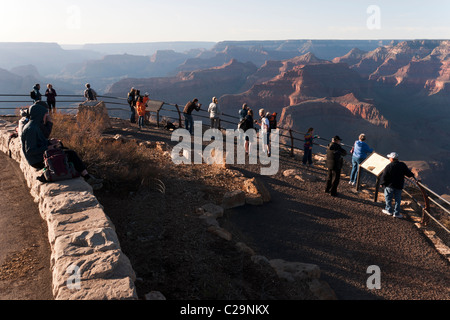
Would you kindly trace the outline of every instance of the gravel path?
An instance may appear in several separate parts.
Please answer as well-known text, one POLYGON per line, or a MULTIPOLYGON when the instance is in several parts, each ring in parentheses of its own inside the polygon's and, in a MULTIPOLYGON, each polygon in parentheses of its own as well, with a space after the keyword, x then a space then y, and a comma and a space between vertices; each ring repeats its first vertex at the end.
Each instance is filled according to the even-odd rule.
MULTIPOLYGON (((438 253, 429 241, 408 218, 401 220, 383 214, 381 204, 375 205, 371 200, 364 200, 351 190, 347 179, 342 179, 338 191, 339 195, 336 199, 324 193, 326 175, 324 168, 316 167, 311 169, 302 167, 299 161, 291 158, 282 158, 280 172, 275 176, 260 176, 271 192, 272 201, 261 207, 246 206, 229 212, 228 217, 231 224, 245 236, 258 253, 264 255, 270 259, 281 259, 316 264, 321 268, 323 280, 327 281, 341 300, 370 300, 374 299, 399 300, 450 300, 450 263, 438 253), (316 182, 302 182, 292 177, 283 177, 282 171, 293 168, 310 171, 320 180, 316 182), (368 267, 374 265, 379 266, 381 270, 381 290, 367 290, 367 280, 373 273, 367 274, 368 267)), ((235 166, 249 177, 258 176, 257 168, 248 166, 235 166)))
POLYGON ((41 219, 38 209, 31 196, 25 180, 17 162, 8 157, 0 151, 0 189, 1 193, 0 204, 0 300, 53 300, 51 288, 50 255, 50 250, 47 235, 47 228, 45 222, 41 219))
MULTIPOLYGON (((279 259, 316 264, 321 268, 322 274, 321 278, 329 283, 340 300, 450 300, 450 263, 438 253, 431 243, 414 224, 410 219, 397 220, 382 213, 382 203, 374 204, 372 200, 365 200, 353 192, 348 184, 348 179, 342 179, 338 189, 339 197, 333 198, 324 193, 326 174, 325 170, 319 166, 311 169, 303 167, 299 160, 285 156, 281 158, 279 174, 273 176, 260 176, 260 167, 253 165, 236 165, 231 168, 239 170, 248 177, 260 177, 271 191, 272 201, 261 207, 247 206, 227 211, 227 227, 242 235, 245 241, 259 253, 270 259, 279 259), (309 171, 320 179, 316 182, 302 182, 292 177, 283 177, 283 170, 296 168, 309 171), (371 265, 377 265, 381 271, 381 290, 371 290, 367 289, 367 280, 373 274, 366 272, 371 265)), ((149 126, 145 133, 145 139, 164 141, 172 145, 169 132, 149 126)), ((136 130, 130 130, 130 137, 141 138, 136 130)), ((123 133, 113 131, 109 134, 123 133)))

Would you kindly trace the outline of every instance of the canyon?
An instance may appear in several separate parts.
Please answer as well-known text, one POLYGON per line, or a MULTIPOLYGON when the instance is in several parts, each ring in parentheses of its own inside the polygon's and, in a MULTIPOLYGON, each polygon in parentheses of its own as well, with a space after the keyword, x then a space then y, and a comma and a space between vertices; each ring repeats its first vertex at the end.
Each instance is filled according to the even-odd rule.
MULTIPOLYGON (((109 47, 89 45, 66 54, 68 64, 62 66, 59 59, 54 59, 60 71, 40 67, 36 58, 20 65, 0 66, 0 83, 6 92, 28 92, 35 82, 54 82, 62 93, 81 94, 85 82, 91 82, 100 94, 125 97, 132 86, 150 94, 150 99, 181 105, 197 97, 206 109, 214 95, 219 98, 219 105, 224 113, 235 116, 244 102, 256 111, 261 108, 278 113, 280 126, 304 132, 311 126, 323 138, 329 139, 338 133, 350 147, 361 132, 366 133, 369 145, 379 153, 398 152, 403 160, 412 163, 421 179, 440 194, 450 194, 450 159, 449 131, 450 73, 450 40, 371 41, 367 40, 288 40, 283 41, 227 41, 186 45, 180 53, 175 46, 156 47, 124 45, 110 46, 110 52, 105 52, 109 47)), ((0 56, 5 56, 0 45, 0 56)), ((61 51, 53 45, 52 50, 61 51)))

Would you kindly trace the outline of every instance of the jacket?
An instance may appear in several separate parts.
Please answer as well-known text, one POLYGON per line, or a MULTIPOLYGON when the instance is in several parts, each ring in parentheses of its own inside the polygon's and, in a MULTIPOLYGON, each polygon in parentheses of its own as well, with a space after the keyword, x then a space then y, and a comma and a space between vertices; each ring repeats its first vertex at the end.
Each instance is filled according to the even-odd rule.
POLYGON ((33 101, 37 102, 35 101, 40 101, 42 99, 42 95, 39 90, 37 86, 34 86, 33 89, 35 93, 35 100, 33 101))
POLYGON ((304 137, 305 142, 304 145, 305 150, 306 149, 312 149, 313 145, 313 141, 316 137, 317 139, 317 135, 314 135, 310 133, 306 134, 304 137))
POLYGON ((359 140, 355 142, 354 146, 353 157, 363 160, 367 158, 367 154, 371 154, 373 151, 373 149, 368 146, 365 142, 359 140))
POLYGON ((52 88, 53 89, 47 89, 45 93, 46 98, 47 96, 47 101, 50 102, 55 102, 56 100, 55 98, 57 95, 56 91, 52 88))
POLYGON ((146 112, 146 104, 142 102, 140 102, 138 101, 136 105, 137 112, 138 116, 140 116, 144 117, 146 112))
POLYGON ((210 118, 219 118, 220 114, 221 114, 219 106, 215 103, 211 103, 209 106, 208 111, 210 114, 210 118))
POLYGON ((196 103, 195 103, 192 101, 191 101, 187 103, 184 108, 183 113, 190 115, 194 109, 197 111, 201 110, 199 109, 201 108, 197 107, 196 103))
POLYGON ((27 161, 30 165, 35 165, 43 162, 44 161, 43 157, 44 153, 47 149, 49 144, 47 138, 44 134, 41 128, 45 114, 49 111, 42 103, 36 103, 30 107, 29 111, 30 117, 30 121, 25 125, 23 129, 21 138, 22 144, 22 149, 25 157, 27 161))
POLYGON ((405 163, 395 160, 386 167, 382 173, 380 180, 380 185, 386 187, 398 189, 402 190, 404 188, 405 176, 410 177, 414 177, 414 175, 405 163))
POLYGON ((332 141, 327 148, 327 158, 326 160, 327 168, 331 170, 338 170, 342 168, 343 162, 343 157, 347 155, 347 151, 341 147, 342 146, 337 143, 333 142, 332 141))

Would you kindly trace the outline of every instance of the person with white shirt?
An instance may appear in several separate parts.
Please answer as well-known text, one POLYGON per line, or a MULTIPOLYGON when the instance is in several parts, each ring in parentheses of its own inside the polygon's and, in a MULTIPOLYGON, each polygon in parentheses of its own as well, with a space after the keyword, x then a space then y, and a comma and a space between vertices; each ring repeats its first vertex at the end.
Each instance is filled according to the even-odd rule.
POLYGON ((259 109, 259 114, 261 118, 261 122, 260 137, 262 137, 263 149, 267 154, 270 158, 271 153, 270 148, 270 125, 269 120, 264 109, 259 109))
POLYGON ((220 115, 221 114, 220 109, 218 103, 218 99, 215 97, 213 97, 208 109, 208 111, 210 115, 211 125, 211 129, 219 129, 220 115))

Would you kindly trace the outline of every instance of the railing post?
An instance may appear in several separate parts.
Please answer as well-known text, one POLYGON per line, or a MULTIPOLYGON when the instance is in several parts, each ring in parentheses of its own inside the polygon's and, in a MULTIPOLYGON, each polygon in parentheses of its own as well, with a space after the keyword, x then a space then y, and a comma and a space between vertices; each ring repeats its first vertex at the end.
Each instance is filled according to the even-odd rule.
POLYGON ((293 157, 294 157, 294 141, 292 129, 289 129, 289 131, 291 142, 291 147, 290 156, 293 157))
POLYGON ((182 121, 181 113, 179 109, 179 107, 176 103, 175 106, 177 110, 179 117, 179 128, 183 128, 182 121))

